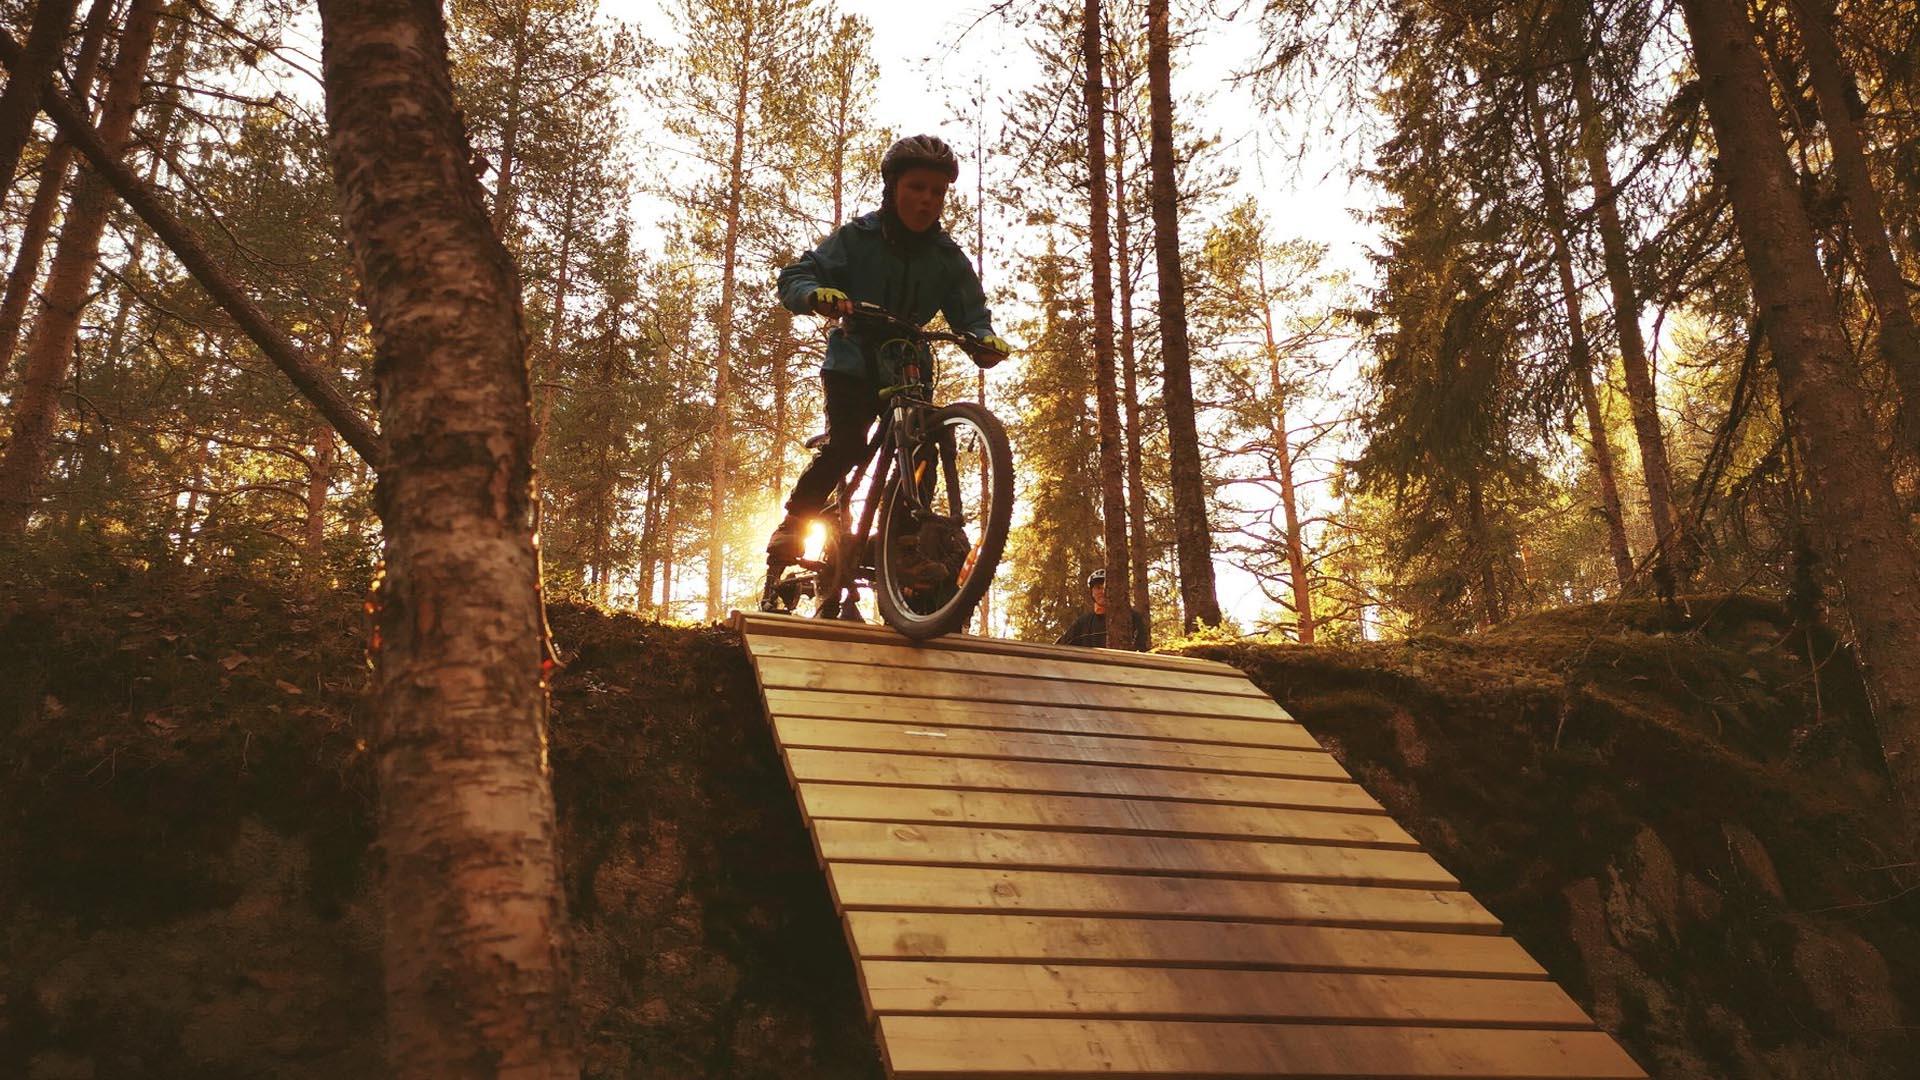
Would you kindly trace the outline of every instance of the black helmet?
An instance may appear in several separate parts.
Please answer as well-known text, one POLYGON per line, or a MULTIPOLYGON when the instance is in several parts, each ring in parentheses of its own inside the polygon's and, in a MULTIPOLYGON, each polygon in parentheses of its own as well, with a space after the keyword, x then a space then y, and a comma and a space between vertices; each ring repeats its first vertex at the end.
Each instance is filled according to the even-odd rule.
POLYGON ((1092 571, 1086 578, 1086 587, 1090 589, 1096 586, 1104 586, 1106 578, 1106 570, 1103 568, 1092 571))
POLYGON ((933 168, 945 172, 950 182, 957 180, 959 172, 958 160, 950 146, 937 137, 929 135, 917 135, 900 139, 891 146, 884 156, 881 168, 884 185, 890 188, 907 169, 915 167, 933 168))

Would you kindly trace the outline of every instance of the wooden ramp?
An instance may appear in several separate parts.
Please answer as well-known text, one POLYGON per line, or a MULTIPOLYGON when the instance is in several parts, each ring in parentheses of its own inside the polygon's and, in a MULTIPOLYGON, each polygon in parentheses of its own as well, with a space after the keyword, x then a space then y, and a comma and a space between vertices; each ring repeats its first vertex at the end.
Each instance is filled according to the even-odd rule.
POLYGON ((1431 857, 1298 724, 1233 667, 1207 661, 956 636, 918 647, 882 628, 756 614, 737 616, 780 750, 849 939, 889 1075, 900 1078, 1180 1077, 1631 1078, 1645 1075, 1431 857))

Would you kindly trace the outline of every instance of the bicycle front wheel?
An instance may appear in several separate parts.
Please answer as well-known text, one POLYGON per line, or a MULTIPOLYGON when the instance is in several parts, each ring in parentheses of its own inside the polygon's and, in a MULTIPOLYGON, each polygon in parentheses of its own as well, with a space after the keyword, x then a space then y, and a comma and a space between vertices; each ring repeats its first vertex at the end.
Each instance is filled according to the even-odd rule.
POLYGON ((924 436, 914 450, 909 475, 892 477, 882 511, 875 564, 876 597, 883 620, 905 636, 922 640, 963 629, 990 585, 1007 540, 1013 507, 1013 467, 1008 439, 1000 422, 980 404, 962 401, 939 409, 927 417, 924 436))

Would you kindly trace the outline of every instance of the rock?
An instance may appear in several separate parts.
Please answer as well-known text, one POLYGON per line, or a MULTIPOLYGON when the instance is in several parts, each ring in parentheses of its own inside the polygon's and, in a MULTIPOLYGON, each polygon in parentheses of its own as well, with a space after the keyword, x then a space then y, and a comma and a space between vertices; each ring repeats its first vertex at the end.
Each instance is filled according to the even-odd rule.
POLYGON ((1737 823, 1723 823, 1722 829, 1732 861, 1748 882, 1773 899, 1785 901, 1784 891, 1769 852, 1763 843, 1752 831, 1737 823))
POLYGON ((1815 1005, 1839 1031, 1852 1035, 1885 1034, 1900 1026, 1902 1010, 1888 966, 1878 950, 1850 930, 1801 917, 1790 917, 1798 932, 1792 951, 1793 967, 1815 1005))
POLYGON ((1642 827, 1622 859, 1618 857, 1607 869, 1610 887, 1606 891, 1607 923, 1615 941, 1631 951, 1674 939, 1681 921, 1679 872, 1670 850, 1651 828, 1642 827))
POLYGON ((1682 876, 1681 891, 1687 917, 1690 921, 1708 923, 1715 921, 1720 917, 1724 906, 1722 897, 1697 876, 1689 873, 1682 876))
POLYGON ((1414 769, 1424 768, 1428 763, 1429 751, 1425 741, 1418 732, 1414 717, 1404 709, 1395 709, 1390 719, 1390 727, 1398 753, 1407 766, 1414 769))
POLYGON ((1624 1019, 1618 988, 1619 984, 1633 968, 1632 960, 1614 944, 1608 932, 1608 920, 1599 882, 1594 877, 1580 878, 1562 892, 1567 904, 1569 929, 1585 966, 1591 1002, 1590 1011, 1598 1026, 1608 1030, 1617 1030, 1624 1019))

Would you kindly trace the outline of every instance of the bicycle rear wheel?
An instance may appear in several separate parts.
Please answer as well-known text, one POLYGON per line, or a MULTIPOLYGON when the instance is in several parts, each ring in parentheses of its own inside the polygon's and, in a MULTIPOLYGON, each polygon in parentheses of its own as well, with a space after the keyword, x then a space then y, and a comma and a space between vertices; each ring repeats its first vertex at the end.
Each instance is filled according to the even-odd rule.
POLYGON ((964 401, 941 408, 926 418, 926 435, 915 449, 911 475, 893 477, 882 511, 875 564, 875 593, 881 615, 890 626, 909 638, 926 639, 963 629, 991 582, 1006 543, 1012 514, 1013 470, 1009 444, 1001 423, 981 405, 964 401))

